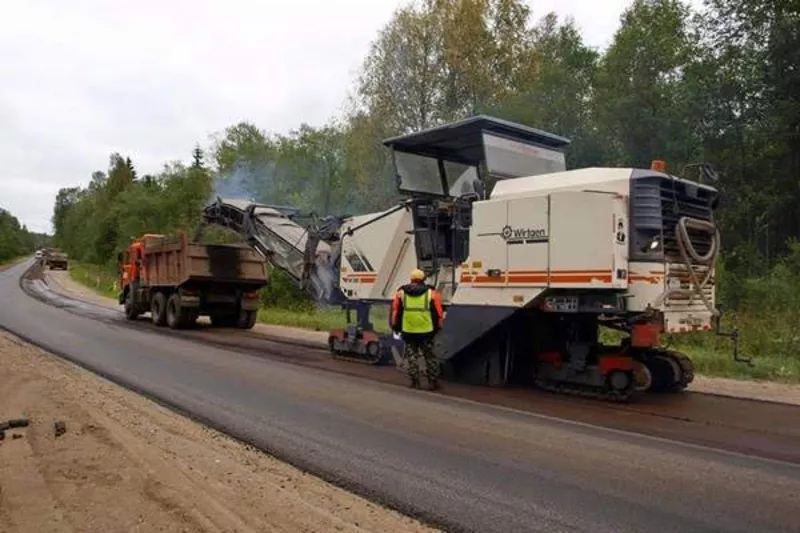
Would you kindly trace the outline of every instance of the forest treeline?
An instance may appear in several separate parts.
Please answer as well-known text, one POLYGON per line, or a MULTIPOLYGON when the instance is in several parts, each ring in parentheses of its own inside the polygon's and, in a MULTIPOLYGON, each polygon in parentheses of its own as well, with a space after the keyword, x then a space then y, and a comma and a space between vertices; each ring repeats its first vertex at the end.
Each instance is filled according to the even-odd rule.
POLYGON ((50 241, 49 236, 29 231, 25 225, 21 225, 18 219, 7 210, 0 208, 0 264, 32 253, 37 249, 48 246, 50 241))
POLYGON ((482 112, 560 134, 573 140, 568 150, 568 168, 591 166, 648 166, 652 159, 665 159, 669 172, 694 179, 690 164, 703 162, 715 165, 723 198, 719 215, 724 251, 720 268, 720 301, 742 314, 777 312, 786 328, 781 343, 800 344, 792 324, 800 323, 800 290, 787 290, 800 280, 800 99, 800 14, 797 3, 780 0, 708 0, 698 12, 677 0, 636 0, 620 15, 619 26, 609 46, 601 52, 588 46, 574 23, 549 13, 536 19, 528 4, 519 0, 422 0, 402 5, 375 38, 342 114, 317 128, 304 123, 300 113, 295 131, 271 133, 250 122, 234 124, 196 147, 189 162, 168 162, 159 174, 139 176, 131 159, 113 153, 107 170, 94 172, 88 186, 60 190, 53 215, 56 242, 74 257, 100 264, 111 262, 115 252, 140 233, 193 230, 201 208, 214 192, 245 196, 269 203, 290 205, 319 213, 359 213, 385 208, 395 200, 393 173, 382 139, 482 112))

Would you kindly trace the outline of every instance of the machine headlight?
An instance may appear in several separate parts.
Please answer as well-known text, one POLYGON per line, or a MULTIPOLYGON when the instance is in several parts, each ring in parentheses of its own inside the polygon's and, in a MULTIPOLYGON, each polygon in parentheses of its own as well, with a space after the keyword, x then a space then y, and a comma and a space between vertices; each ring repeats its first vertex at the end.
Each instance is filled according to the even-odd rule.
POLYGON ((655 236, 646 245, 642 247, 642 252, 651 252, 655 251, 659 249, 661 245, 661 240, 659 236, 655 236))

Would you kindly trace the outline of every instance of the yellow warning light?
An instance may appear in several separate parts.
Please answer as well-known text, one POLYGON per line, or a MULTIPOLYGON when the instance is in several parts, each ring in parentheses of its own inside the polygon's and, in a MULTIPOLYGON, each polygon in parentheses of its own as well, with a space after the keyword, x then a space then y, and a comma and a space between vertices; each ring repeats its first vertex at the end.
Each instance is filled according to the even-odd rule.
POLYGON ((664 160, 660 160, 656 159, 657 160, 652 160, 651 163, 650 169, 654 171, 662 172, 666 172, 666 163, 664 160))

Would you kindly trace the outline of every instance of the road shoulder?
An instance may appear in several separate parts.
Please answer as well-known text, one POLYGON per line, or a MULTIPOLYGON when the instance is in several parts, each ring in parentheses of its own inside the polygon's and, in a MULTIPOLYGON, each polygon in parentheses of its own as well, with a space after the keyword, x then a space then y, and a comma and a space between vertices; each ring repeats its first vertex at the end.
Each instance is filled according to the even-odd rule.
POLYGON ((435 531, 405 516, 372 503, 203 426, 0 331, 0 356, 4 378, 0 393, 0 421, 22 417, 30 419, 29 427, 7 429, 0 445, 0 528, 10 533, 63 531, 238 531, 242 532, 349 531, 435 531), (67 431, 57 437, 54 423, 63 421, 67 431))

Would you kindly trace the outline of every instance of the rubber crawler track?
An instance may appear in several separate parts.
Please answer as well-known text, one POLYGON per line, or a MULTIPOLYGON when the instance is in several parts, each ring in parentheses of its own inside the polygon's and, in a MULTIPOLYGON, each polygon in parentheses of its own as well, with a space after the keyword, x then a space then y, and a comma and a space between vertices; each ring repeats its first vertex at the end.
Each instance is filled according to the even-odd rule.
MULTIPOLYGON (((619 391, 604 388, 539 379, 535 379, 534 384, 539 388, 546 391, 560 394, 613 402, 627 402, 638 396, 649 392, 647 391, 636 391, 634 382, 630 384, 625 390, 619 391)), ((682 353, 661 348, 656 348, 651 351, 651 356, 659 356, 669 359, 677 364, 680 368, 680 378, 674 383, 662 391, 651 391, 650 393, 658 392, 673 393, 683 391, 694 378, 694 366, 690 358, 682 353)))

